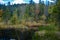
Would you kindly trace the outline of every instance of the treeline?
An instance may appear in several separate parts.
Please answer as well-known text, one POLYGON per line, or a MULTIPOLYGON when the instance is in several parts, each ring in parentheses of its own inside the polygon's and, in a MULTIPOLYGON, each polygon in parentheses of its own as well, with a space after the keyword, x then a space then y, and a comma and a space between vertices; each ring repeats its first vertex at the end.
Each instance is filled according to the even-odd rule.
MULTIPOLYGON (((1 23, 2 21, 6 23, 9 22, 17 23, 23 20, 26 21, 37 21, 45 19, 45 18, 44 14, 45 16, 44 10, 45 12, 44 7, 46 6, 42 3, 37 4, 31 1, 30 0, 30 4, 18 4, 10 5, 10 2, 9 4, 8 2, 9 5, 5 6, 7 5, 4 5, 0 4, 0 19, 1 23)), ((55 5, 50 5, 48 8, 48 14, 47 18, 48 16, 47 22, 52 23, 56 24, 54 25, 59 25, 60 23, 60 15, 59 17, 60 13, 60 1, 58 0, 55 5)))
POLYGON ((10 5, 10 2, 8 2, 8 5, 6 6, 6 5, 0 4, 0 18, 2 19, 0 20, 1 22, 3 21, 3 22, 8 23, 8 22, 13 22, 13 23, 16 22, 17 23, 17 22, 20 22, 21 20, 27 20, 28 21, 30 20, 30 21, 34 21, 34 20, 36 21, 39 20, 40 16, 43 14, 43 10, 44 10, 44 4, 36 4, 36 3, 34 3, 33 1, 30 1, 30 4, 14 4, 14 5, 10 5), (16 22, 16 21, 18 21, 16 22))
POLYGON ((55 24, 57 27, 58 25, 59 31, 60 29, 60 0, 57 0, 56 5, 54 5, 49 8, 50 18, 49 18, 51 22, 55 24))

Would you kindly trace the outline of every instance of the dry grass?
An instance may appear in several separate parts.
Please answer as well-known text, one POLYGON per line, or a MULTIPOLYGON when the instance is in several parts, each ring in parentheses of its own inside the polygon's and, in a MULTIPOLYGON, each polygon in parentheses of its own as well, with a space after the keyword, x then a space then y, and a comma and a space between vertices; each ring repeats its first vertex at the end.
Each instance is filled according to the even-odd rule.
POLYGON ((38 23, 34 21, 33 22, 29 21, 28 22, 24 21, 20 21, 22 22, 19 24, 5 24, 4 22, 0 22, 0 28, 4 28, 2 29, 7 28, 27 28, 27 26, 31 26, 30 27, 33 25, 37 25, 38 26, 43 25, 47 25, 43 22, 45 21, 39 21, 38 23))

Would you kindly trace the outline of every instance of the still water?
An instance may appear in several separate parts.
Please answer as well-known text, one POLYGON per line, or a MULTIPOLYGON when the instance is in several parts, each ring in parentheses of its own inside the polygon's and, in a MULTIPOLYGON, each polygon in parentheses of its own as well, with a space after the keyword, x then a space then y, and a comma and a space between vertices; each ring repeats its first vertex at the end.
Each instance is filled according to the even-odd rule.
POLYGON ((35 31, 33 30, 28 30, 30 31, 26 30, 23 31, 19 29, 5 29, 1 30, 0 28, 0 40, 32 40, 32 36, 33 36, 35 31))

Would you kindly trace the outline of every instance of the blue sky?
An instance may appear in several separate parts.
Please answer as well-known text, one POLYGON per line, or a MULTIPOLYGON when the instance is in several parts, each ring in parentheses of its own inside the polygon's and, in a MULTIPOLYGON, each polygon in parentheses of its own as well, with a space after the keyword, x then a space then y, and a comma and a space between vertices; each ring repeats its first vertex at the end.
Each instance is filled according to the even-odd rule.
MULTIPOLYGON (((25 3, 29 3, 30 0, 4 0, 0 0, 0 3, 3 4, 5 3, 6 4, 10 1, 12 5, 13 4, 18 4, 25 3)), ((44 1, 45 5, 46 3, 46 1, 53 2, 52 0, 42 0, 40 1, 44 1)), ((39 0, 32 0, 36 3, 39 3, 39 0)))

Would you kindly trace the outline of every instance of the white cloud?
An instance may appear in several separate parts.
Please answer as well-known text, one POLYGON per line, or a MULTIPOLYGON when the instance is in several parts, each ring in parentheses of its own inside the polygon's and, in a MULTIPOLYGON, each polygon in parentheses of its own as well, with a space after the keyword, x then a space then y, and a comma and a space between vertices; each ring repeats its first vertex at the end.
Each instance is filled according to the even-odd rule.
POLYGON ((2 0, 0 0, 0 3, 3 4, 5 2, 2 0))
MULTIPOLYGON (((15 0, 11 3, 14 4, 18 4, 25 3, 29 3, 24 1, 24 0, 15 0)), ((39 3, 39 0, 32 0, 36 3, 39 3)))
POLYGON ((26 3, 22 0, 15 0, 11 3, 13 4, 17 4, 26 3))
POLYGON ((39 3, 39 0, 32 0, 36 3, 39 3))
MULTIPOLYGON (((23 0, 15 0, 10 3, 12 4, 17 4, 26 3, 28 3, 23 0)), ((0 3, 2 4, 6 3, 5 4, 9 1, 6 1, 0 0, 0 3)), ((39 3, 39 0, 32 0, 36 3, 39 3)), ((55 2, 54 1, 50 0, 48 0, 47 1, 51 2, 55 2)), ((45 2, 43 3, 46 3, 46 0, 42 0, 40 0, 45 2)))
MULTIPOLYGON (((29 3, 24 1, 24 0, 15 0, 11 3, 14 4, 18 4, 25 3, 29 3)), ((39 3, 39 0, 32 0, 36 3, 39 3)))
POLYGON ((55 1, 49 0, 49 2, 53 2, 55 1))
MULTIPOLYGON (((15 0, 10 3, 12 4, 18 4, 25 3, 25 1, 21 0, 15 0)), ((4 4, 5 2, 5 4, 9 1, 6 1, 0 0, 0 4, 4 4)))
MULTIPOLYGON (((47 1, 51 2, 55 2, 51 0, 47 0, 47 1)), ((44 0, 41 1, 45 1, 46 3, 46 0, 44 0)))
POLYGON ((45 1, 44 2, 46 5, 46 1, 48 1, 54 3, 56 2, 52 0, 43 0, 41 1, 45 1))

